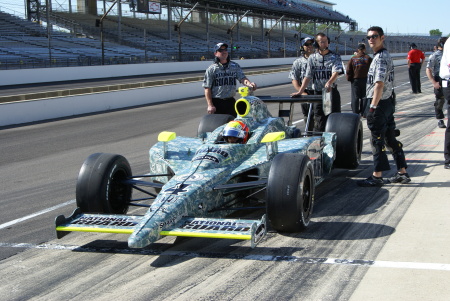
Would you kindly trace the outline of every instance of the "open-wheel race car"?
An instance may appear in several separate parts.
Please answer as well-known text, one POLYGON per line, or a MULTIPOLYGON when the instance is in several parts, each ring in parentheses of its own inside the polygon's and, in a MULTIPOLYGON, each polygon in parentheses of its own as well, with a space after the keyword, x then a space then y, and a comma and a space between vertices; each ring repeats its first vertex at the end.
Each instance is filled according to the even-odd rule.
POLYGON ((178 137, 172 132, 159 133, 158 142, 149 149, 150 173, 145 175, 133 175, 128 161, 122 155, 102 153, 93 154, 86 159, 80 170, 76 187, 76 200, 77 208, 70 217, 58 216, 56 222, 57 237, 61 238, 72 231, 116 233, 129 234, 128 245, 133 248, 142 248, 166 236, 206 237, 250 240, 253 248, 265 234, 269 223, 274 230, 282 232, 298 232, 308 226, 313 211, 315 188, 331 171, 333 167, 346 168, 356 168, 359 164, 362 148, 362 125, 358 115, 351 113, 333 113, 328 116, 325 133, 301 132, 292 124, 293 103, 310 103, 326 101, 320 96, 303 96, 299 98, 281 97, 256 97, 242 89, 241 97, 236 103, 237 120, 248 127, 248 139, 245 144, 227 143, 223 136, 225 125, 234 118, 228 115, 206 115, 201 119, 196 137, 178 137), (257 218, 249 219, 236 217, 237 210, 257 208, 264 212, 257 218), (265 102, 280 102, 279 116, 288 116, 288 122, 282 117, 272 117, 265 102), (126 215, 129 206, 149 207, 144 215, 126 215), (149 197, 132 200, 133 189, 149 197), (282 110, 282 104, 290 103, 290 109, 282 110))

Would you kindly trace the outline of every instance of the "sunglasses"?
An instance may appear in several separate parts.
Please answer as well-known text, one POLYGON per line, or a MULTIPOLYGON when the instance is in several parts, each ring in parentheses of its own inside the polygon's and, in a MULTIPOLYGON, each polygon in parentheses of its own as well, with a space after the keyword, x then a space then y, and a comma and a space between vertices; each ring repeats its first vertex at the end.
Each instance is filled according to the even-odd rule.
POLYGON ((226 52, 227 50, 227 48, 221 48, 217 50, 218 52, 223 53, 221 52, 226 52))
POLYGON ((306 43, 302 46, 311 46, 314 44, 312 43, 306 43))
POLYGON ((375 39, 379 37, 379 35, 375 34, 371 36, 367 36, 366 38, 368 39, 366 40, 375 39))

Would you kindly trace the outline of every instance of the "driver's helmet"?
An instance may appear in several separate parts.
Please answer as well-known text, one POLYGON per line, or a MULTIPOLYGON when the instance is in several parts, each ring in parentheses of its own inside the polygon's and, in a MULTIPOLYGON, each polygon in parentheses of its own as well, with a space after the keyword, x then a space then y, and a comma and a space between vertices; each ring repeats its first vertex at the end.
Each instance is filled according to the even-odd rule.
POLYGON ((247 125, 241 121, 235 121, 230 121, 225 127, 222 133, 222 135, 227 143, 239 143, 244 144, 247 142, 249 135, 249 129, 247 125), (237 138, 237 140, 232 138, 230 140, 229 137, 233 137, 237 138))

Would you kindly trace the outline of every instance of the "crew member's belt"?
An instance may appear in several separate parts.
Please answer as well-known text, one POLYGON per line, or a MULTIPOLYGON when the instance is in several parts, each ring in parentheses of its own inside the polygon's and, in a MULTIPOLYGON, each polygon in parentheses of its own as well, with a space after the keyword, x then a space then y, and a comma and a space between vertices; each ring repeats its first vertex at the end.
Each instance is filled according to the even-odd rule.
POLYGON ((235 101, 235 98, 231 97, 232 98, 214 98, 212 99, 227 101, 235 101))

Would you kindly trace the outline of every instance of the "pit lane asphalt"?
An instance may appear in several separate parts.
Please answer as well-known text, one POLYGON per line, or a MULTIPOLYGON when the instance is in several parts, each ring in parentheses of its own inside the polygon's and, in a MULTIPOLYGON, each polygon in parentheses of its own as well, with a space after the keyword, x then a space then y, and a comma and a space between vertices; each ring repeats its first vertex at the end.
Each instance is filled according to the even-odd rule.
MULTIPOLYGON (((365 124, 363 162, 359 168, 351 171, 338 170, 317 189, 315 211, 311 226, 306 232, 294 234, 269 233, 264 241, 253 250, 244 242, 225 240, 190 239, 175 241, 169 237, 143 250, 127 249, 125 236, 87 233, 73 233, 61 240, 54 239, 53 220, 57 214, 70 214, 75 204, 66 205, 0 229, 0 276, 2 280, 0 288, 7 300, 35 299, 40 300, 82 299, 105 300, 112 297, 128 300, 250 300, 258 299, 303 300, 448 300, 450 296, 447 287, 450 260, 447 253, 449 238, 448 171, 443 169, 443 130, 436 127, 431 85, 423 78, 423 94, 411 95, 404 67, 397 67, 396 72, 398 103, 396 115, 413 182, 407 185, 390 184, 380 188, 359 188, 354 182, 371 174, 372 161, 368 141, 369 133, 365 124)), ((0 130, 1 175, 0 226, 74 199, 74 193, 77 174, 84 159, 93 152, 110 152, 123 154, 130 162, 135 174, 148 172, 148 150, 161 130, 174 130, 179 135, 192 136, 205 109, 203 97, 183 101, 0 130)), ((260 89, 255 95, 285 95, 293 89, 290 85, 260 89)), ((338 82, 344 111, 349 111, 349 85, 342 77, 338 82)))

